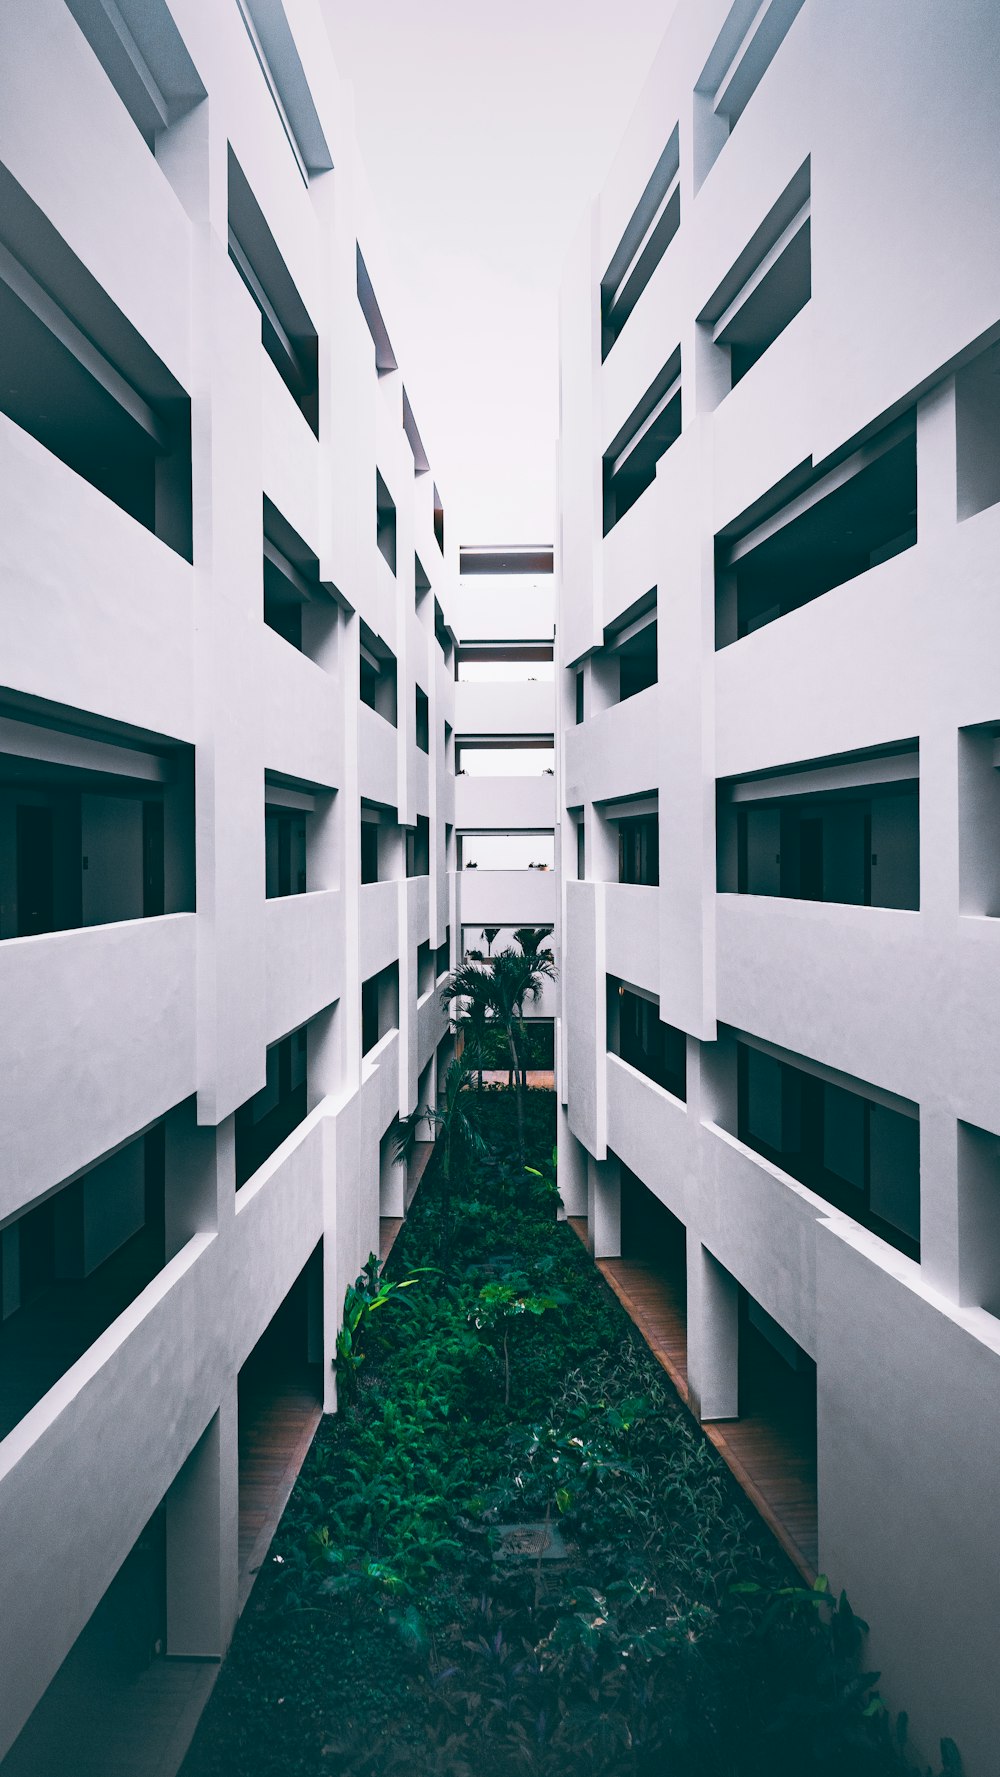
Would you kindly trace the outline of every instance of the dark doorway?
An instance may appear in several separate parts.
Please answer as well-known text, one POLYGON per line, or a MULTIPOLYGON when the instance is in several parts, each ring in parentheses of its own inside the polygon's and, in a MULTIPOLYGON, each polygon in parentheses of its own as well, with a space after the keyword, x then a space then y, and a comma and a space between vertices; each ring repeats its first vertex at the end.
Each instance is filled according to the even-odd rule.
POLYGON ((17 936, 29 936, 52 931, 54 926, 54 838, 52 809, 26 804, 17 807, 17 936))

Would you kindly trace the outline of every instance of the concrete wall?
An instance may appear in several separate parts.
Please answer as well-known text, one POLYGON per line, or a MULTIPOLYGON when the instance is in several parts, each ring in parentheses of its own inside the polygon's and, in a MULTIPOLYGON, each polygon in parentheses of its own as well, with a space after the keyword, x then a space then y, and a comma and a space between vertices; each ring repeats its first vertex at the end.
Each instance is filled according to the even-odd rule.
MULTIPOLYGON (((617 1155, 688 1225, 689 1365, 696 1399, 720 1407, 734 1280, 818 1363, 820 1564, 873 1624, 871 1661, 929 1761, 942 1733, 957 1739, 971 1777, 993 1771, 995 1707, 989 1663, 967 1657, 1000 1611, 992 1482, 1000 1356, 994 1278, 1000 1269, 995 1202, 1000 1063, 994 735, 1000 714, 996 565, 1000 519, 990 434, 974 454, 985 371, 965 367, 1000 331, 996 279, 1000 154, 988 90, 996 46, 995 10, 984 0, 963 0, 945 16, 927 0, 832 8, 806 0, 732 132, 706 154, 707 97, 694 91, 728 14, 727 0, 680 0, 608 179, 576 236, 561 295, 557 684, 563 926, 561 1144, 576 1203, 588 1153, 599 1208, 606 1154, 617 1155), (920 911, 892 908, 899 885, 878 889, 871 907, 781 899, 762 834, 750 894, 716 893, 716 781, 919 740, 920 911), (714 544, 785 479, 857 446, 880 422, 916 410, 917 545, 717 652, 714 544), (905 1257, 737 1142, 732 1029, 918 1105, 921 1165, 920 1262, 905 1257), (699 315, 807 156, 811 191, 811 298, 735 388, 699 315), (680 140, 680 227, 602 365, 599 284, 675 122, 680 140), (630 512, 602 535, 601 455, 680 342, 683 430, 630 512), (602 1005, 606 972, 657 995, 661 1016, 689 1035, 686 1107, 605 1051, 602 1005), (659 682, 625 703, 608 705, 604 632, 656 587, 659 682), (600 804, 656 792, 660 819, 660 887, 619 887, 600 804), (585 823, 587 883, 577 883, 576 828, 585 823), (584 671, 586 720, 575 722, 576 670, 584 671)), ((874 800, 872 846, 882 868, 893 804, 874 800)))

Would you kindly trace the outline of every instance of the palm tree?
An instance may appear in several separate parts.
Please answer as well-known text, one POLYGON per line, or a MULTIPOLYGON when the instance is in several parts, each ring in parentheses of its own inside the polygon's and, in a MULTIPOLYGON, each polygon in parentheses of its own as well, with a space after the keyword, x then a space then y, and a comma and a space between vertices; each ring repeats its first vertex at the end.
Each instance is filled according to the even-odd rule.
MULTIPOLYGON (((552 934, 552 927, 520 927, 513 932, 513 937, 523 953, 527 955, 538 956, 541 952, 541 947, 544 940, 551 938, 552 934)), ((546 953, 551 955, 551 948, 546 945, 546 953)))
POLYGON ((551 952, 529 953, 505 947, 485 962, 465 961, 449 977, 439 993, 442 1007, 449 1010, 451 1001, 458 999, 464 1003, 463 1017, 481 1019, 484 1026, 493 1025, 507 1043, 516 1090, 518 1148, 520 1159, 524 1160, 524 1080, 519 1047, 524 1038, 524 1006, 527 1001, 538 1001, 546 980, 555 978, 555 964, 551 952), (476 1006, 475 1015, 469 1008, 476 1006))
POLYGON ((497 926, 495 927, 483 928, 482 934, 487 942, 488 957, 492 955, 492 944, 498 935, 501 928, 497 926))

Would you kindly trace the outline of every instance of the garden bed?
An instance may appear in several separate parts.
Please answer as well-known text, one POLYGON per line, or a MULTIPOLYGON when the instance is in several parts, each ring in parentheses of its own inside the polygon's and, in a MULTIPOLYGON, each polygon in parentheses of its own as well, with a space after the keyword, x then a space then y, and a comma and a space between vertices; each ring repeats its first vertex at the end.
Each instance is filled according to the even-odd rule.
POLYGON ((468 1090, 462 1095, 490 1150, 454 1170, 450 1236, 436 1158, 391 1255, 389 1278, 418 1277, 369 1318, 364 1359, 340 1416, 321 1425, 183 1771, 185 1777, 292 1777, 303 1772, 369 1777, 405 1770, 417 1777, 596 1777, 613 1772, 630 1777, 884 1777, 907 1769, 862 1668, 863 1632, 847 1606, 807 1592, 565 1224, 557 1222, 551 1160, 556 1106, 551 1092, 527 1093, 528 1172, 515 1157, 510 1093, 468 1090))

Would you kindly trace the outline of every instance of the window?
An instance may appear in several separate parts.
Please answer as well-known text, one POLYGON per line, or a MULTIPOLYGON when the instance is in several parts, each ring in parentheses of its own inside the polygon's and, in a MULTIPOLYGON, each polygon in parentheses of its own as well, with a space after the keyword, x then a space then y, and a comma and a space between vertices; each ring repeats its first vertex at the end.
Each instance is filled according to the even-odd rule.
POLYGON ((958 373, 956 383, 958 518, 963 520, 1000 501, 1000 344, 994 344, 958 373))
POLYGON ((919 1258, 920 1210, 919 1122, 916 1107, 882 1094, 870 1098, 857 1084, 843 1085, 743 1042, 737 1042, 737 1138, 910 1257, 919 1258))
POLYGON ((263 507, 263 615, 265 623, 290 644, 321 664, 337 629, 337 606, 320 579, 318 559, 265 495, 263 507))
POLYGON ((604 535, 608 533, 655 480, 657 463, 679 436, 681 429, 680 351, 679 347, 667 362, 609 446, 603 458, 604 535))
POLYGON ((728 361, 730 387, 736 386, 805 305, 811 295, 810 170, 808 159, 782 194, 699 316, 713 343, 728 361))
POLYGON ((118 0, 112 9, 99 0, 67 0, 67 5, 130 116, 149 147, 153 149, 156 137, 186 114, 207 95, 165 0, 118 0))
POLYGON ((583 668, 577 668, 574 677, 575 724, 579 725, 584 721, 585 713, 585 681, 583 668))
POLYGON ((429 821, 427 816, 417 816, 416 827, 406 829, 405 847, 406 859, 406 874, 408 878, 428 875, 430 867, 429 821))
POLYGON ((415 593, 415 608, 418 614, 423 617, 427 609, 426 602, 426 596, 431 590, 431 582, 424 569, 419 556, 415 554, 414 559, 415 593))
POLYGON ((803 4, 803 0, 735 0, 695 88, 695 190, 699 187, 743 113, 803 4))
POLYGON ((675 126, 632 215, 601 282, 602 360, 606 358, 675 235, 680 224, 679 129, 675 126))
POLYGON ((318 338, 314 327, 253 193, 230 147, 229 154, 229 255, 261 316, 262 345, 314 433, 318 435, 318 338))
POLYGON ((165 1262, 164 1192, 165 1184, 164 1125, 159 1122, 5 1225, 0 1234, 0 1355, 5 1381, 0 1398, 0 1439, 6 1435, 151 1282, 165 1262))
POLYGON ((429 703, 427 695, 420 686, 415 685, 415 734, 416 746, 425 753, 429 753, 429 703))
POLYGON ((374 883, 380 881, 379 866, 379 825, 377 815, 367 816, 363 808, 361 818, 360 836, 361 840, 361 884, 374 883))
POLYGON ((620 883, 657 886, 659 882, 659 838, 657 813, 645 813, 619 820, 618 879, 620 883))
POLYGON ((428 940, 419 944, 417 958, 417 989, 418 999, 422 997, 434 988, 436 976, 436 955, 428 940))
POLYGON ((762 627, 913 546, 917 537, 916 433, 912 412, 831 468, 795 477, 796 487, 793 494, 787 482, 716 538, 716 645, 720 648, 762 627))
POLYGON ((443 556, 444 550, 444 511, 440 495, 435 484, 433 490, 433 531, 439 549, 443 556))
POLYGON ((396 506, 380 473, 376 470, 376 538, 379 551, 395 576, 396 570, 396 551, 397 527, 396 506))
POLYGON ((394 962, 362 983, 362 1053, 367 1054, 386 1035, 399 1027, 399 975, 398 962, 394 962))
POLYGON ((395 726, 397 718, 397 671, 396 658, 381 640, 362 621, 360 633, 360 700, 395 726))
POLYGON ((577 880, 582 881, 586 880, 586 831, 584 815, 582 809, 579 814, 573 817, 575 826, 576 840, 576 874, 577 880))
POLYGON ((193 756, 190 749, 165 741, 157 752, 124 730, 112 740, 105 729, 88 736, 85 727, 44 727, 17 715, 0 714, 0 880, 6 883, 0 898, 0 940, 195 909, 193 756))
POLYGON ((436 977, 439 981, 447 974, 450 968, 450 927, 448 927, 442 944, 438 948, 435 954, 436 977))
POLYGON ((235 1116, 235 1160, 237 1189, 257 1171, 305 1117, 307 1112, 307 1027, 303 1026, 268 1047, 266 1054, 266 1083, 261 1089, 237 1109, 235 1116))
POLYGON ((445 621, 443 611, 439 602, 435 597, 434 602, 434 620, 435 638, 440 648, 446 665, 451 662, 453 644, 451 634, 445 621))
POLYGON ((608 1050, 681 1100, 686 1100, 686 1033, 660 1020, 656 999, 609 976, 607 980, 607 1036, 608 1050))
POLYGON ((765 773, 750 779, 720 783, 717 821, 720 891, 873 906, 916 909, 919 905, 919 754, 915 741, 900 749, 856 755, 765 773))
POLYGON ((964 914, 1000 918, 1000 721, 959 729, 958 811, 959 816, 960 911, 964 914))
POLYGON ((190 398, 17 182, 0 166, 0 410, 72 470, 187 560, 192 559, 190 398))

